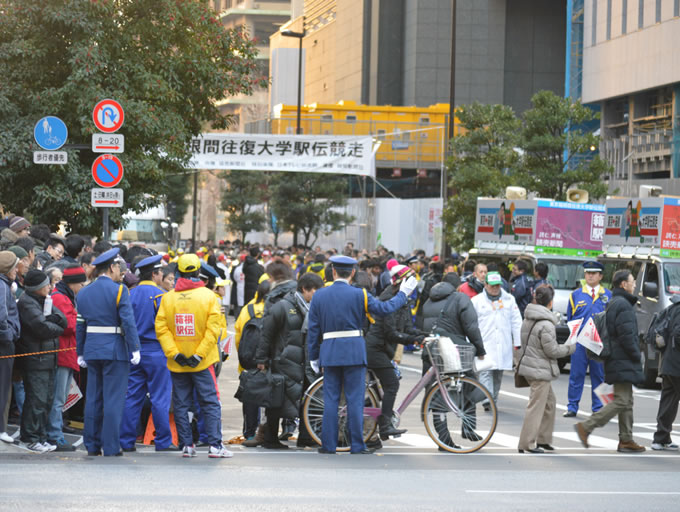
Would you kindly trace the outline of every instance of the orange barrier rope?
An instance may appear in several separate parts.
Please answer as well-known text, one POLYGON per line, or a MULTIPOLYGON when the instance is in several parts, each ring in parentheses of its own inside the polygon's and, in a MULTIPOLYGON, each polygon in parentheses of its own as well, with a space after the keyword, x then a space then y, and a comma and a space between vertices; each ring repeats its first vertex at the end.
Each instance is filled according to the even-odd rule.
POLYGON ((77 349, 75 347, 71 347, 69 348, 60 349, 38 352, 26 353, 22 354, 18 354, 6 356, 0 356, 0 359, 13 358, 23 357, 37 355, 52 353, 67 351, 73 350, 77 349))

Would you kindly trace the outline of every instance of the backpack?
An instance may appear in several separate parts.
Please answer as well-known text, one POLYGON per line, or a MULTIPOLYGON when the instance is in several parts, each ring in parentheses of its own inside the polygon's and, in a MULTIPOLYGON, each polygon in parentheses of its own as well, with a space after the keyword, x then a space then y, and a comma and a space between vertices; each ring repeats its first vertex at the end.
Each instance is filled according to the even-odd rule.
POLYGON ((253 304, 248 304, 247 308, 250 318, 243 328, 237 354, 240 366, 247 370, 256 368, 256 351, 261 338, 261 334, 263 323, 263 318, 255 315, 253 304))
POLYGON ((672 310, 674 310, 678 303, 674 303, 663 310, 654 314, 644 337, 645 343, 659 350, 663 351, 670 341, 672 341, 680 335, 680 322, 674 322, 673 327, 669 325, 673 318, 672 310), (663 344, 657 342, 657 336, 663 337, 663 344), (671 327, 673 332, 668 332, 671 327))

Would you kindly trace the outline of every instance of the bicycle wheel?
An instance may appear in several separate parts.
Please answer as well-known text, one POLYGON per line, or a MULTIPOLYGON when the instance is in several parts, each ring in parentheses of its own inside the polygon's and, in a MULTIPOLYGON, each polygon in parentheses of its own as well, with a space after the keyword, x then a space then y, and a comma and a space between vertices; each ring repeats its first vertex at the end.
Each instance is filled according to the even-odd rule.
POLYGON ((468 377, 444 377, 441 382, 447 391, 449 400, 454 409, 449 406, 440 389, 436 384, 427 391, 423 404, 422 414, 427 432, 434 442, 443 450, 456 453, 471 453, 480 449, 488 443, 495 431, 497 423, 497 410, 489 391, 477 381, 468 377), (489 401, 491 408, 490 412, 485 412, 482 405, 485 400, 489 401))
MULTIPOLYGON (((302 413, 306 428, 315 442, 321 445, 321 436, 324 404, 323 393, 323 376, 314 382, 307 390, 303 399, 303 408, 302 413)), ((343 392, 340 397, 338 417, 339 422, 337 451, 349 451, 351 443, 347 423, 346 400, 343 392)), ((373 417, 364 413, 363 438, 366 442, 375 432, 377 428, 377 420, 373 417)), ((374 391, 366 387, 364 407, 379 408, 381 404, 374 391)))

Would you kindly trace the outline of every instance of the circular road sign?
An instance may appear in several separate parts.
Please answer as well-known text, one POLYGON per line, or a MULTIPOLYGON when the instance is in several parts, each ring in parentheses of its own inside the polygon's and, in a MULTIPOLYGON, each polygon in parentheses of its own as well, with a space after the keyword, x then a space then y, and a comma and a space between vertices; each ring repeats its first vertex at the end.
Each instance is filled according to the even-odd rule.
POLYGON ((34 130, 34 138, 37 144, 42 148, 46 150, 56 150, 62 147, 66 142, 68 135, 68 131, 64 122, 59 118, 52 116, 45 116, 36 123, 34 130))
POLYGON ((117 131, 123 125, 124 119, 124 111, 120 104, 114 100, 110 99, 106 99, 98 102, 93 111, 93 120, 96 127, 101 131, 105 133, 112 133, 117 131))
POLYGON ((107 188, 114 187, 119 184, 123 177, 124 172, 122 163, 115 155, 105 154, 98 157, 94 162, 92 166, 92 176, 97 185, 107 188))

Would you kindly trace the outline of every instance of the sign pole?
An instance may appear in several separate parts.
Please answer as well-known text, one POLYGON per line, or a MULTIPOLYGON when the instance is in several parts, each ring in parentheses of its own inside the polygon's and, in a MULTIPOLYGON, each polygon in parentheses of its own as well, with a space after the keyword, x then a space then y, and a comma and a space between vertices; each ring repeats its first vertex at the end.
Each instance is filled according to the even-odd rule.
POLYGON ((104 207, 102 208, 103 212, 103 228, 104 240, 108 241, 110 237, 109 226, 109 209, 108 207, 104 207))

